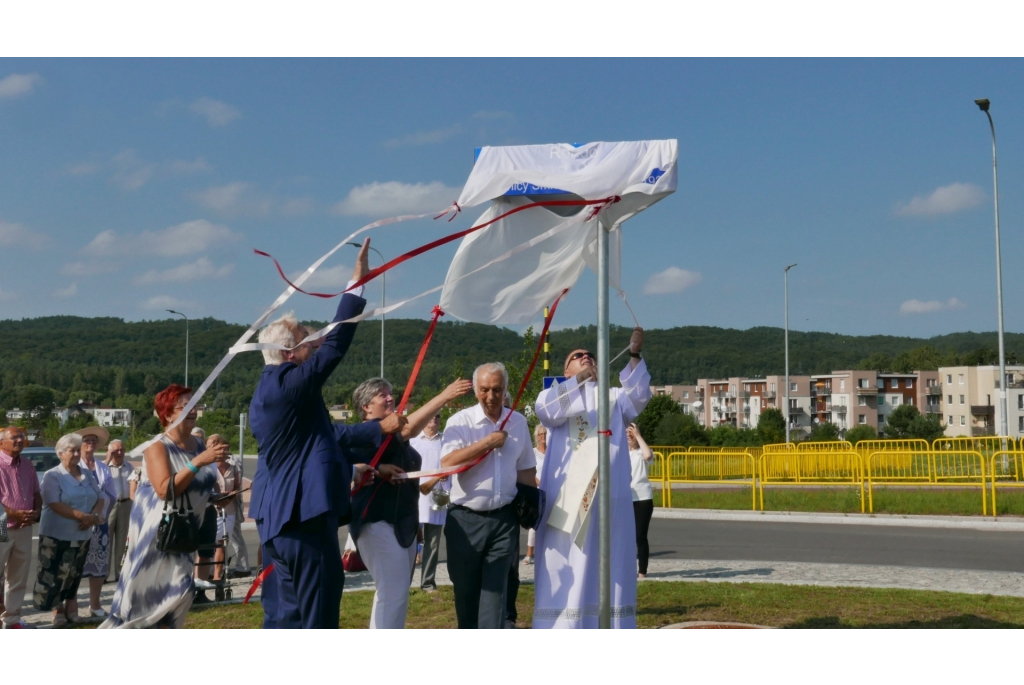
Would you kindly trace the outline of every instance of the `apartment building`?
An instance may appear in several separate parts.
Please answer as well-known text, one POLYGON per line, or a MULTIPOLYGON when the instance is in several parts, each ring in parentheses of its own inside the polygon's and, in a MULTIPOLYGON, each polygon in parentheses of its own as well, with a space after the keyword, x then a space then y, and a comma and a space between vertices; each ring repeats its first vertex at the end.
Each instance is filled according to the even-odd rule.
POLYGON ((697 385, 667 385, 663 386, 651 386, 651 390, 652 396, 666 395, 670 396, 679 404, 684 413, 698 416, 704 402, 699 403, 695 409, 693 405, 701 400, 697 385))
MULTIPOLYGON (((945 434, 949 437, 994 435, 998 433, 1001 422, 1001 410, 998 396, 1000 387, 999 366, 971 366, 943 367, 938 370, 941 395, 940 411, 946 427, 945 434)), ((1010 436, 1019 437, 1024 434, 1024 366, 1009 364, 1006 368, 1006 381, 1008 412, 1008 431, 1010 436)))
POLYGON ((838 427, 841 434, 857 425, 868 425, 877 428, 878 412, 878 380, 876 371, 856 370, 843 370, 825 374, 811 376, 811 387, 814 423, 832 423, 838 427))
POLYGON ((885 418, 902 405, 913 405, 922 413, 940 414, 939 394, 937 388, 939 371, 916 371, 910 374, 878 373, 878 430, 884 429, 885 418))
MULTIPOLYGON (((715 428, 721 425, 731 425, 738 428, 756 428, 761 414, 767 408, 783 409, 785 402, 785 375, 776 375, 758 378, 699 379, 696 387, 698 395, 703 401, 701 407, 693 413, 706 428, 715 428)), ((790 376, 790 401, 789 418, 791 429, 809 432, 811 424, 810 376, 790 376)))

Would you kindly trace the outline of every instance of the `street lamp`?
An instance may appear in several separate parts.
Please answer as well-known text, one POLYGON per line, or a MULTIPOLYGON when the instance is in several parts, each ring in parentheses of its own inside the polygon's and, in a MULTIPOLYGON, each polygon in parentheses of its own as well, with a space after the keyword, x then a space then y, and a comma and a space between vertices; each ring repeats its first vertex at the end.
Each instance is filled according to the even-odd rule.
POLYGON ((186 324, 186 343, 185 366, 185 381, 184 385, 188 387, 188 373, 189 351, 189 338, 188 317, 182 313, 174 310, 167 309, 168 312, 174 314, 182 316, 185 320, 186 324))
MULTIPOLYGON (((384 379, 384 343, 385 315, 383 311, 381 312, 381 340, 380 363, 380 377, 384 379)), ((386 272, 381 272, 382 283, 382 311, 386 307, 386 272)), ((385 262, 383 255, 375 248, 371 246, 369 249, 375 252, 381 259, 383 265, 385 262)), ((351 242, 346 244, 362 249, 362 244, 351 242)))
POLYGON ((998 332, 999 366, 1000 372, 999 397, 1001 412, 1001 436, 1008 437, 1008 408, 1007 404, 1004 335, 1001 263, 998 185, 996 147, 996 139, 993 120, 989 111, 990 103, 989 99, 978 99, 974 101, 986 115, 990 125, 992 141, 993 171, 995 226, 996 260, 998 332))
POLYGON ((784 268, 784 282, 785 312, 784 320, 785 322, 785 407, 784 416, 786 424, 786 442, 790 443, 790 386, 789 363, 788 334, 788 274, 789 270, 797 265, 794 263, 784 268))

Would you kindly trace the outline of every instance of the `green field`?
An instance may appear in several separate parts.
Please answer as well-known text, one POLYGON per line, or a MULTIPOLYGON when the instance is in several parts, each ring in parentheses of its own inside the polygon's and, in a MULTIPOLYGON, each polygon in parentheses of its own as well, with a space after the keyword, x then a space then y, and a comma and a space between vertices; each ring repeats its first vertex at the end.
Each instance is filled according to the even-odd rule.
MULTIPOLYGON (((980 488, 874 488, 874 513, 910 515, 952 515, 979 516, 983 513, 980 488)), ((861 511, 860 488, 818 487, 810 488, 768 487, 764 491, 764 510, 772 511, 857 513, 861 511)), ((751 510, 751 493, 749 488, 687 488, 672 490, 672 508, 751 510)), ((997 496, 999 515, 1024 516, 1024 492, 1001 490, 997 496)), ((654 500, 656 505, 661 505, 661 491, 655 489, 654 500)), ((991 498, 988 512, 991 516, 991 498)))
MULTIPOLYGON (((922 591, 862 588, 839 588, 772 584, 647 581, 638 587, 638 626, 644 628, 655 628, 686 621, 726 621, 750 623, 783 628, 1024 628, 1024 598, 922 591)), ((407 628, 455 628, 455 618, 451 587, 442 587, 438 592, 429 595, 415 589, 411 593, 407 628)), ((254 603, 247 606, 238 604, 194 610, 189 616, 187 628, 259 628, 262 618, 261 605, 254 603)), ((364 628, 368 625, 372 591, 346 593, 342 603, 340 628, 364 628)), ((533 604, 533 585, 522 585, 519 596, 519 627, 529 627, 533 604)))

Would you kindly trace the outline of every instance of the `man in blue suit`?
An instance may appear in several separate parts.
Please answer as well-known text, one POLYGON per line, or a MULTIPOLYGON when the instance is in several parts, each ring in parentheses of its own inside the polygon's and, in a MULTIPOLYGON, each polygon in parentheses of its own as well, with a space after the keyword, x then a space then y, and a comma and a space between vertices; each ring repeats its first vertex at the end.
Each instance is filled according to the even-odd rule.
MULTIPOLYGON (((263 351, 266 364, 250 406, 251 429, 260 446, 259 465, 251 487, 250 516, 255 519, 264 549, 264 565, 274 564, 270 606, 265 605, 264 628, 337 628, 344 579, 337 529, 350 519, 350 485, 353 473, 339 443, 345 441, 332 423, 321 394, 322 387, 347 352, 356 329, 356 323, 339 325, 321 342, 296 346, 309 332, 288 314, 261 330, 259 340, 291 349, 263 351)), ((399 431, 406 420, 395 415, 375 426, 356 427, 348 437, 359 442, 380 440, 380 435, 399 431)), ((334 321, 343 321, 362 313, 365 303, 360 289, 342 296, 334 321)), ((353 274, 353 283, 368 272, 368 238, 363 245, 353 274)))

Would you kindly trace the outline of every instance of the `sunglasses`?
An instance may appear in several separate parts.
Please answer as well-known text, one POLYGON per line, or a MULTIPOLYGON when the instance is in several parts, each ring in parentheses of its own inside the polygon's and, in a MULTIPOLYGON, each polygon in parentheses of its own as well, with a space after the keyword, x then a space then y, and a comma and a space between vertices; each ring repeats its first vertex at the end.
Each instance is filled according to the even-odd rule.
POLYGON ((595 359, 594 355, 586 350, 582 352, 577 352, 571 355, 570 356, 567 363, 586 357, 593 359, 595 359))

